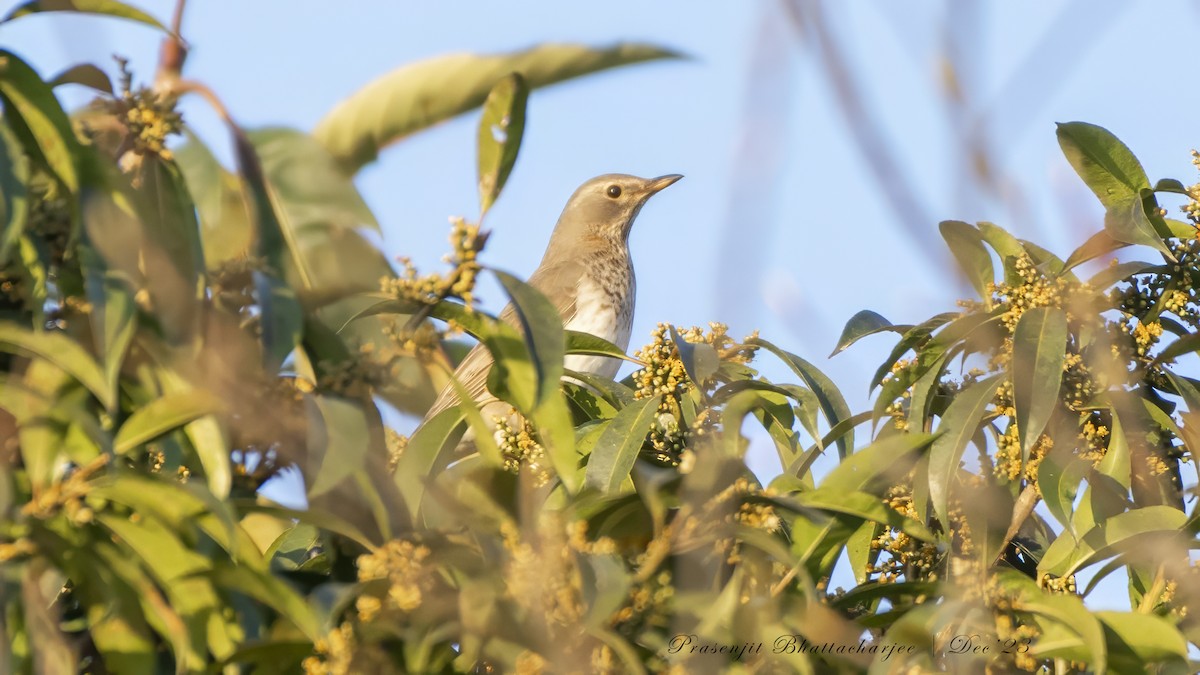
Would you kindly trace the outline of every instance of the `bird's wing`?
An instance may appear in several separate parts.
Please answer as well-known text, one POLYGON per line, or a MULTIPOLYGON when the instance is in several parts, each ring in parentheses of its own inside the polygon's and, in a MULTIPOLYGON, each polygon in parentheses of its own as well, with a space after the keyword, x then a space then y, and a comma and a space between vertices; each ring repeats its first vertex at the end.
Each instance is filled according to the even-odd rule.
MULTIPOLYGON (((584 267, 579 261, 573 260, 540 266, 527 282, 542 293, 554 303, 565 325, 574 316, 576 309, 576 289, 584 267)), ((455 369, 454 376, 463 386, 477 404, 481 405, 495 399, 488 391, 486 385, 488 374, 493 364, 493 357, 482 343, 476 345, 455 369)), ((452 383, 445 386, 425 416, 427 420, 460 402, 452 383)), ((519 322, 511 302, 499 315, 499 319, 517 328, 519 322)))

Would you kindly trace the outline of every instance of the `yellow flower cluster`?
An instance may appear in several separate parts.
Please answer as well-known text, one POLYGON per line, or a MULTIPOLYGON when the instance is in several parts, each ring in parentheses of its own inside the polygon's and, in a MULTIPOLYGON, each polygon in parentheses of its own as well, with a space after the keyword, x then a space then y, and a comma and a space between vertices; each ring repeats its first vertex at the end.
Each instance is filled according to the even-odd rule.
POLYGON ((492 420, 495 425, 494 437, 501 453, 505 469, 513 473, 519 473, 522 468, 530 472, 534 479, 535 485, 540 486, 548 484, 553 476, 545 463, 546 457, 545 451, 535 436, 535 430, 529 422, 521 417, 519 421, 519 428, 514 429, 509 417, 497 416, 492 420))
POLYGON ((429 547, 406 540, 399 539, 389 541, 384 546, 357 558, 358 578, 360 582, 382 579, 386 579, 389 585, 383 598, 367 595, 360 596, 356 604, 359 621, 371 621, 382 611, 394 610, 403 613, 409 613, 421 606, 424 594, 432 585, 431 572, 425 562, 431 553, 429 547))
POLYGON ((167 136, 183 133, 183 123, 181 115, 175 108, 177 101, 174 96, 163 96, 149 88, 132 89, 132 77, 127 68, 127 64, 123 60, 119 62, 122 75, 121 82, 121 99, 112 103, 115 114, 121 119, 128 131, 128 144, 136 154, 157 156, 169 162, 174 157, 166 145, 167 136))
POLYGON ((583 616, 586 609, 583 598, 583 581, 562 515, 545 512, 540 519, 535 532, 523 532, 510 522, 502 526, 503 545, 508 554, 505 564, 506 594, 512 601, 529 610, 533 615, 545 618, 547 629, 552 631, 561 626, 575 626, 583 616))
POLYGON ((1025 311, 1040 307, 1064 307, 1064 299, 1072 290, 1073 283, 1065 278, 1049 279, 1039 270, 1027 254, 1023 254, 1014 261, 1014 270, 1021 280, 1019 285, 999 284, 989 284, 995 305, 1007 307, 1000 320, 1011 335, 1014 330, 1025 311))
MULTIPOLYGON (((867 564, 866 575, 878 575, 876 581, 883 584, 895 582, 902 576, 908 579, 935 580, 939 577, 938 570, 943 556, 936 545, 915 539, 899 529, 884 527, 882 531, 871 543, 871 548, 887 555, 881 555, 874 565, 867 564)), ((906 517, 918 519, 918 514, 913 504, 911 485, 900 484, 891 488, 886 492, 883 500, 887 506, 906 517)))
POLYGON ((452 225, 450 239, 453 252, 442 259, 454 267, 446 276, 433 273, 420 276, 409 258, 399 258, 404 270, 398 277, 384 277, 380 282, 382 292, 397 298, 427 305, 435 304, 445 298, 454 297, 461 299, 468 308, 472 308, 474 303, 473 290, 481 267, 478 261, 478 254, 482 251, 487 239, 487 232, 481 232, 478 224, 472 224, 459 217, 451 218, 452 225))
POLYGON ((388 456, 387 463, 388 472, 394 473, 402 455, 406 449, 409 443, 409 437, 403 435, 396 431, 390 427, 385 427, 385 442, 388 456))

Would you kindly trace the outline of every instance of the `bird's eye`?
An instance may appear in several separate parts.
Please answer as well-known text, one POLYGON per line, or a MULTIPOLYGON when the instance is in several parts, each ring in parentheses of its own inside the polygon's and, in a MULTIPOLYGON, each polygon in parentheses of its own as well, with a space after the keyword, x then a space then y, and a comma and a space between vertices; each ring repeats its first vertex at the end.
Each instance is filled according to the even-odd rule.
POLYGON ((611 198, 618 198, 622 194, 622 190, 620 186, 616 185, 611 185, 606 189, 606 194, 611 198))

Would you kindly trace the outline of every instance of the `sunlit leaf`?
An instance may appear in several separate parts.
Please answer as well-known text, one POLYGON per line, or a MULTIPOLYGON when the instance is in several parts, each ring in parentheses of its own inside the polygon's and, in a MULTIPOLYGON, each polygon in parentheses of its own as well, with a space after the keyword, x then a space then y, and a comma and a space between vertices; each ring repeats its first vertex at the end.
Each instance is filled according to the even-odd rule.
POLYGON ((478 134, 478 185, 480 194, 481 216, 489 210, 502 190, 513 168, 519 152, 525 124, 525 112, 529 91, 524 79, 519 73, 514 72, 503 78, 493 87, 484 103, 478 134))
POLYGON ((0 322, 0 351, 5 351, 36 356, 53 364, 73 377, 91 392, 106 408, 110 408, 113 401, 113 393, 109 390, 102 370, 92 357, 77 343, 59 332, 35 332, 9 322, 0 322))
POLYGON ((1023 458, 1027 457, 1048 423, 1057 403, 1062 381, 1068 334, 1067 320, 1062 310, 1050 306, 1026 310, 1018 322, 1013 337, 1013 356, 1011 369, 1014 402, 1023 458))
POLYGON ((584 477, 584 485, 605 493, 615 493, 627 479, 645 440, 645 436, 656 417, 659 399, 652 397, 635 401, 625 407, 608 423, 592 450, 584 477))
POLYGON ((1086 532, 1082 532, 1078 541, 1070 536, 1059 536, 1046 551, 1038 566, 1039 573, 1060 576, 1068 576, 1085 567, 1145 541, 1146 537, 1157 535, 1177 536, 1177 532, 1187 520, 1186 514, 1173 507, 1158 505, 1128 511, 1109 518, 1086 532))
POLYGON ((194 390, 184 393, 169 394, 137 409, 120 428, 114 441, 114 453, 125 454, 141 445, 203 416, 221 412, 226 409, 226 403, 218 397, 201 390, 194 390))
POLYGON ((0 265, 6 263, 12 250, 17 246, 25 229, 28 216, 29 203, 28 198, 29 162, 19 146, 19 141, 7 125, 0 122, 0 265))
POLYGON ((68 190, 74 194, 80 185, 77 158, 81 150, 69 120, 49 85, 44 82, 36 72, 12 52, 0 49, 0 99, 4 104, 5 119, 12 130, 29 151, 35 151, 68 190))
POLYGON ((92 14, 126 19, 159 29, 164 32, 169 32, 167 28, 152 16, 132 6, 117 0, 29 0, 12 9, 0 22, 7 22, 22 17, 38 13, 53 12, 70 12, 92 14))
POLYGON ((510 73, 521 73, 531 90, 612 67, 652 60, 679 57, 677 53, 651 45, 624 43, 599 49, 567 44, 544 44, 524 51, 493 55, 455 54, 438 57, 402 67, 370 83, 334 108, 316 126, 314 134, 350 175, 375 159, 383 148, 415 132, 479 106, 497 81, 510 73))

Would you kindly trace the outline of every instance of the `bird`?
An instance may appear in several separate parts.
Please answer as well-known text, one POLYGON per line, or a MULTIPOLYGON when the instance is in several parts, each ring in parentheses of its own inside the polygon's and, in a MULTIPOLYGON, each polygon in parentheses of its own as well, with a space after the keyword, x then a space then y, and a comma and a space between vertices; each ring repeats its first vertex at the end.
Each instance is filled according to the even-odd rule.
MULTIPOLYGON (((678 173, 648 179, 626 174, 604 174, 586 181, 571 195, 558 220, 540 263, 527 282, 543 294, 556 308, 566 329, 587 333, 611 342, 623 351, 628 349, 634 311, 636 284, 628 243, 632 226, 645 203, 654 195, 682 178, 678 173)), ((484 413, 485 421, 509 409, 488 392, 486 382, 493 360, 485 345, 477 344, 456 368, 454 375, 484 413)), ((620 367, 619 359, 595 355, 568 355, 564 363, 566 369, 612 379, 620 367)), ((428 420, 461 401, 453 384, 447 384, 424 417, 428 420)), ((500 312, 499 319, 515 326, 518 322, 515 309, 511 303, 500 312)))

